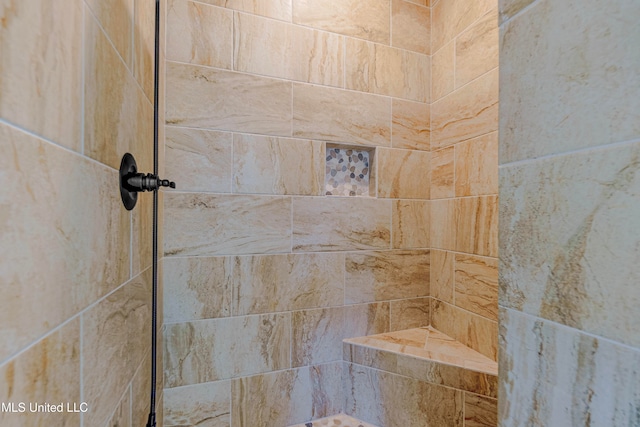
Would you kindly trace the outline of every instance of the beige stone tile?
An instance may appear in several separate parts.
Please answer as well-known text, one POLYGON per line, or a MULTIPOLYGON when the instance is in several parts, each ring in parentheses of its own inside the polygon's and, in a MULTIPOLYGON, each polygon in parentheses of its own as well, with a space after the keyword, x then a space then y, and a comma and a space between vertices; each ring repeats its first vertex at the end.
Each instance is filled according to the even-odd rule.
POLYGON ((455 282, 455 254, 452 252, 437 250, 431 250, 431 296, 437 299, 453 304, 454 300, 455 282))
POLYGON ((456 216, 456 251, 494 257, 498 257, 498 203, 497 196, 478 197, 460 198, 455 200, 456 216))
POLYGON ((118 170, 123 153, 129 152, 136 157, 139 171, 151 171, 153 167, 152 155, 153 139, 153 107, 103 32, 98 23, 88 12, 85 17, 85 100, 84 151, 87 156, 118 170))
POLYGON ((527 6, 534 2, 536 0, 499 0, 500 24, 509 19, 515 15, 527 6))
POLYGON ((430 298, 416 298, 410 299, 390 301, 390 331, 396 331, 427 326, 430 322, 430 298))
POLYGON ((5 360, 80 311, 127 280, 129 276, 130 216, 123 208, 117 184, 118 172, 51 144, 45 142, 5 124, 0 124, 0 148, 5 155, 0 157, 0 168, 4 185, 0 197, 3 220, 0 224, 0 233, 3 242, 0 246, 0 282, 12 288, 0 300, 0 322, 3 326, 0 336, 0 360, 5 360))
MULTIPOLYGON (((149 397, 151 377, 151 354, 150 351, 139 366, 131 382, 131 388, 132 402, 131 408, 132 414, 132 423, 133 427, 146 424, 150 410, 150 404, 149 397)), ((162 357, 160 356, 157 360, 159 368, 158 369, 159 373, 157 380, 156 392, 158 397, 162 392, 161 380, 162 378, 162 357)), ((156 396, 156 411, 159 411, 159 401, 156 396)))
POLYGON ((456 38, 455 45, 455 87, 458 88, 464 85, 485 73, 497 67, 498 63, 499 31, 498 24, 497 9, 494 8, 456 38))
POLYGON ((152 193, 139 195, 136 206, 131 215, 132 221, 131 236, 132 234, 131 249, 131 276, 137 275, 152 265, 152 255, 153 249, 152 245, 153 233, 153 197, 152 193))
POLYGON ((470 196, 494 194, 498 194, 498 132, 492 132, 492 133, 460 143, 455 145, 455 195, 459 197, 462 196, 470 196))
POLYGON ((366 198, 305 198, 295 197, 293 201, 293 248, 294 252, 370 249, 390 249, 391 230, 390 229, 391 201, 366 198))
POLYGON ((167 6, 167 21, 166 56, 168 60, 227 69, 232 69, 233 53, 233 11, 187 0, 169 0, 167 6))
POLYGON ((434 299, 431 309, 432 322, 432 326, 436 329, 451 337, 470 348, 493 360, 497 360, 498 338, 498 323, 490 320, 454 306, 434 299))
POLYGON ((290 330, 291 314, 285 313, 254 316, 247 316, 205 320, 187 323, 165 324, 164 375, 165 387, 170 388, 256 374, 276 370, 290 368, 290 330))
POLYGON ((497 400, 469 393, 464 393, 464 400, 465 427, 496 427, 498 424, 498 404, 497 400))
POLYGON ((430 61, 429 56, 366 41, 350 38, 346 38, 345 87, 354 90, 373 93, 422 102, 429 102, 430 61))
POLYGON ((125 62, 128 68, 132 69, 133 60, 132 41, 134 18, 134 0, 85 0, 92 15, 96 17, 102 27, 105 31, 110 41, 117 50, 119 55, 125 62))
POLYGON ((293 137, 375 146, 390 146, 391 134, 391 100, 383 97, 367 94, 302 84, 293 84, 293 137))
POLYGON ((640 239, 637 224, 640 213, 639 193, 640 189, 640 142, 597 150, 589 150, 567 156, 557 156, 544 160, 510 167, 501 172, 500 238, 501 266, 501 305, 506 306, 640 348, 640 331, 637 327, 640 272, 637 265, 640 254, 640 239))
MULTIPOLYGON (((143 0, 134 0, 134 20, 133 35, 134 39, 133 64, 133 70, 135 78, 149 100, 153 103, 154 89, 154 69, 155 47, 155 2, 151 2, 143 0)), ((164 40, 166 28, 164 21, 164 15, 165 6, 162 2, 161 9, 161 19, 160 34, 161 40, 164 40)), ((164 63, 165 55, 161 53, 160 64, 164 63)), ((163 43, 160 50, 164 50, 163 43)), ((159 123, 163 123, 162 119, 159 123)), ((161 103, 158 105, 165 105, 161 103)))
POLYGON ((336 414, 342 411, 342 362, 300 368, 243 378, 234 379, 232 383, 232 402, 231 406, 232 418, 232 427, 236 427, 252 425, 259 426, 283 426, 336 414))
POLYGON ((456 196, 455 191, 455 150, 453 146, 432 152, 431 161, 431 189, 430 191, 431 199, 452 198, 456 196))
POLYGON ((344 336, 344 307, 334 307, 332 308, 315 309, 292 312, 292 347, 291 351, 292 367, 306 366, 342 360, 342 340, 344 336))
POLYGON ((233 135, 230 133, 169 126, 166 128, 165 147, 166 156, 165 167, 165 176, 176 182, 177 191, 195 191, 225 193, 231 192, 233 135))
POLYGON ((226 427, 230 426, 231 385, 231 381, 219 381, 183 387, 168 389, 164 390, 164 427, 188 425, 203 425, 209 427, 226 427))
POLYGON ((450 199, 448 200, 435 200, 431 201, 431 208, 430 239, 431 247, 446 250, 456 250, 456 227, 455 222, 456 216, 455 201, 450 199))
POLYGON ((388 332, 390 328, 390 302, 375 302, 377 303, 349 305, 344 307, 344 338, 359 337, 388 332))
POLYGON ((429 296, 429 250, 425 251, 383 251, 350 253, 346 254, 344 302, 348 304, 421 297, 429 296))
POLYGON ((430 8, 430 4, 431 0, 405 0, 408 2, 416 4, 423 6, 429 6, 430 8))
POLYGON ((430 108, 429 104, 415 102, 397 99, 392 99, 392 146, 395 148, 402 148, 428 151, 430 148, 429 144, 430 136, 430 108))
POLYGON ((323 142, 315 141, 235 134, 233 145, 233 193, 305 195, 323 195, 325 153, 323 142))
POLYGON ((216 195, 172 192, 165 194, 165 210, 164 251, 165 255, 195 255, 199 256, 256 253, 286 252, 291 250, 291 199, 282 197, 239 195, 216 195))
POLYGON ((376 152, 377 162, 377 197, 384 198, 423 199, 429 199, 430 195, 430 167, 431 153, 423 151, 391 149, 379 147, 376 152))
POLYGON ((299 24, 377 42, 389 44, 390 38, 390 0, 373 0, 363 3, 357 0, 345 0, 338 2, 327 0, 293 0, 293 22, 299 24))
POLYGON ((640 15, 640 3, 627 1, 611 4, 593 0, 579 2, 574 0, 560 3, 540 1, 503 27, 501 35, 501 61, 505 66, 501 74, 501 104, 502 117, 500 122, 501 162, 505 163, 607 144, 637 139, 640 134, 640 98, 630 95, 629 88, 640 87, 640 55, 629 51, 629 40, 640 40, 640 27, 628 17, 640 15), (544 81, 541 85, 530 83, 544 81), (534 62, 529 58, 540 58, 534 62))
POLYGON ((110 427, 131 427, 131 393, 129 387, 127 389, 122 397, 118 406, 115 411, 106 425, 110 427))
MULTIPOLYGON (((455 9, 454 34, 459 35, 469 28, 469 26, 475 23, 492 10, 497 9, 498 0, 487 0, 461 1, 455 1, 455 9)), ((497 20, 494 25, 498 25, 497 20)))
POLYGON ((171 323, 202 319, 207 319, 230 316, 233 284, 233 267, 234 257, 207 257, 173 258, 169 257, 163 260, 164 280, 164 292, 166 296, 164 300, 164 319, 166 323, 171 323))
POLYGON ((392 234, 393 240, 392 244, 393 248, 401 249, 418 248, 426 248, 430 246, 430 202, 426 201, 408 200, 399 200, 393 202, 392 209, 392 234))
POLYGON ((343 414, 338 415, 332 416, 325 418, 323 418, 305 423, 298 424, 288 427, 318 427, 335 425, 339 425, 345 427, 377 427, 365 422, 343 414))
POLYGON ((431 36, 430 32, 431 22, 431 13, 430 9, 402 0, 392 0, 392 23, 391 40, 392 46, 401 48, 425 54, 430 54, 431 36))
POLYGON ((431 34, 431 52, 436 52, 453 39, 457 35, 455 22, 456 20, 456 4, 461 0, 449 0, 445 1, 440 1, 433 5, 431 12, 432 13, 431 34))
POLYGON ((498 264, 497 259, 459 254, 455 254, 455 304, 460 307, 472 312, 496 321, 498 320, 498 264))
POLYGON ((46 425, 57 425, 80 426, 80 415, 72 413, 29 412, 29 404, 40 404, 49 403, 53 405, 70 402, 80 404, 81 400, 80 379, 80 320, 76 317, 54 332, 48 335, 17 357, 3 364, 0 368, 0 399, 5 405, 13 403, 18 411, 20 402, 24 403, 26 412, 22 413, 0 412, 0 423, 4 426, 19 427, 17 426, 32 427, 46 425))
POLYGON ((496 69, 486 74, 436 102, 431 107, 432 130, 431 135, 431 147, 436 150, 469 139, 495 131, 498 127, 498 70, 496 69))
POLYGON ((36 1, 4 2, 0 32, 0 71, 0 117, 19 126, 76 151, 81 151, 82 83, 82 42, 83 2, 79 0, 69 0, 54 3, 47 0, 36 1))
POLYGON ((291 83, 268 78, 190 65, 168 62, 167 69, 166 120, 168 124, 192 127, 258 133, 287 136, 291 134, 291 83))
POLYGON ((284 21, 291 22, 292 18, 292 0, 202 0, 201 2, 229 8, 235 10, 273 18, 284 21))
POLYGON ((311 308, 337 306, 342 304, 344 293, 344 254, 331 253, 333 254, 296 254, 235 257, 233 274, 233 315, 240 315, 287 311, 311 308))
POLYGON ((311 83, 342 87, 344 70, 343 61, 343 37, 332 33, 316 30, 246 14, 235 13, 234 29, 234 70, 311 83))
POLYGON ((449 42, 432 55, 431 59, 432 63, 431 74, 431 98, 434 102, 451 93, 455 88, 455 67, 456 43, 454 39, 449 42))

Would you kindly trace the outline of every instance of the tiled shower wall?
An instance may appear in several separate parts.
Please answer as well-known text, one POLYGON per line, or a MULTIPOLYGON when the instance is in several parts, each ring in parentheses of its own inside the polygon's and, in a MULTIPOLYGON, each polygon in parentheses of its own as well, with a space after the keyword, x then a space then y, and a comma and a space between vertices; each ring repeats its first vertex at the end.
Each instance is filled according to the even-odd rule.
POLYGON ((640 331, 637 324, 640 317, 640 119, 640 98, 636 95, 640 84, 640 54, 636 46, 640 36, 640 2, 629 0, 604 3, 596 0, 555 2, 550 0, 505 1, 501 1, 501 44, 500 215, 500 424, 505 426, 558 425, 640 426, 640 331))
POLYGON ((497 322, 498 300, 497 269, 498 240, 497 232, 498 150, 498 37, 497 0, 440 0, 432 6, 431 139, 432 168, 431 183, 431 294, 433 298, 431 320, 434 327, 472 348, 495 360, 497 356, 497 322))
POLYGON ((194 425, 207 418, 215 425, 288 425, 342 412, 342 338, 429 324, 429 264, 430 149, 429 144, 430 62, 430 9, 425 1, 383 0, 304 0, 207 1, 171 0, 168 5, 166 136, 167 175, 178 181, 178 189, 165 197, 165 376, 165 425, 194 425), (325 144, 375 148, 374 198, 325 196, 325 144))
POLYGON ((87 403, 89 411, 83 414, 63 413, 0 413, 1 426, 115 426, 144 425, 149 409, 151 265, 151 197, 143 195, 132 214, 124 209, 120 200, 117 167, 126 150, 136 155, 141 170, 152 170, 153 105, 153 2, 138 0, 97 1, 91 0, 28 0, 0 1, 0 132, 2 189, 0 199, 2 243, 0 247, 0 402, 6 403, 87 403))

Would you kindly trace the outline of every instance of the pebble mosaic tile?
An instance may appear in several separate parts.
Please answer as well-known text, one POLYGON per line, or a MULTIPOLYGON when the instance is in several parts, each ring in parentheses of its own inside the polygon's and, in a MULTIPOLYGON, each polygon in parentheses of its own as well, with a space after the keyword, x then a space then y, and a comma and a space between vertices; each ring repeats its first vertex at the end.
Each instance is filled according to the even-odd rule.
POLYGON ((332 147, 327 147, 326 154, 325 195, 350 196, 369 196, 370 166, 370 153, 366 150, 360 150, 348 148, 332 147))

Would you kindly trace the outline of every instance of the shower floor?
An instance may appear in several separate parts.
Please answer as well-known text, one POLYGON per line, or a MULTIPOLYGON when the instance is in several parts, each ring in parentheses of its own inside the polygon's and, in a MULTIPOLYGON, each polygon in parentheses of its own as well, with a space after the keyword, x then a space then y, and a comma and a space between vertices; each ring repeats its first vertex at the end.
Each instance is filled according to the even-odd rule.
POLYGON ((373 425, 365 422, 364 422, 343 414, 332 416, 324 418, 311 422, 294 425, 288 427, 377 427, 373 425))

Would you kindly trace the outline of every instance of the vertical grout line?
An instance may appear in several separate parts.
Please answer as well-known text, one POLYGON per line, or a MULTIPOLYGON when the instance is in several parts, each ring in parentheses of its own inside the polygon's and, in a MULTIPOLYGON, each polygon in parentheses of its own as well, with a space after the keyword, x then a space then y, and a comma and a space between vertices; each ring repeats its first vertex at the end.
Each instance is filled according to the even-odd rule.
POLYGON ((80 154, 85 155, 85 101, 86 69, 86 40, 87 36, 86 31, 86 6, 83 1, 81 4, 82 24, 81 35, 81 54, 80 52, 81 60, 81 82, 80 95, 81 99, 80 124, 80 154))

